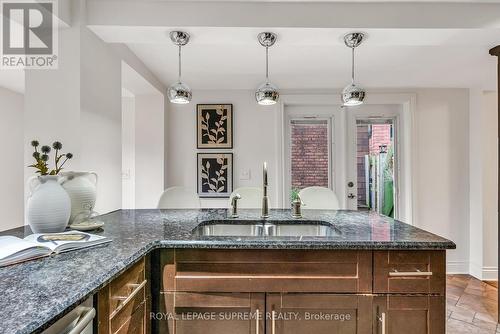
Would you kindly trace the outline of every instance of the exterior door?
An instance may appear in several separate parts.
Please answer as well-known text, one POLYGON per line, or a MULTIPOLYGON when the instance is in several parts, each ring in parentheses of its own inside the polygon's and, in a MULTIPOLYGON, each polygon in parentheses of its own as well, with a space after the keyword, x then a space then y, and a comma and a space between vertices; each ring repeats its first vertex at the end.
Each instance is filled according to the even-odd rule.
POLYGON ((344 295, 322 294, 294 293, 284 293, 282 294, 275 293, 271 294, 267 294, 266 301, 266 333, 271 334, 302 334, 306 333, 323 334, 343 334, 370 333, 372 330, 372 311, 371 296, 344 295))
POLYGON ((432 334, 445 333, 445 323, 446 319, 445 310, 445 296, 377 296, 373 298, 373 334, 398 334, 402 333, 421 334, 432 334))
POLYGON ((162 307, 166 308, 160 313, 163 318, 159 322, 160 333, 179 334, 264 334, 265 308, 265 293, 195 293, 173 292, 171 293, 162 293, 164 302, 162 307))
POLYGON ((347 110, 346 170, 346 201, 348 209, 357 210, 372 210, 391 217, 398 218, 399 200, 399 160, 400 148, 398 138, 398 127, 400 107, 396 105, 389 105, 385 106, 362 106, 354 110, 347 110))

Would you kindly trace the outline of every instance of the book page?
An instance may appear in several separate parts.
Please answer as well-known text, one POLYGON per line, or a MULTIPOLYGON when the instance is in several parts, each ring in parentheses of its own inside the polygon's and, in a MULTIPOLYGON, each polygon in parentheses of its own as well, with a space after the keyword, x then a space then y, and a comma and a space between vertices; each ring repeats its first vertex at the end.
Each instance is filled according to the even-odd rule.
POLYGON ((50 248, 53 252, 61 252, 69 250, 88 247, 93 245, 110 241, 110 239, 100 236, 78 231, 66 231, 68 232, 33 234, 28 236, 23 239, 32 242, 36 244, 50 248))
POLYGON ((12 236, 0 236, 0 261, 8 258, 10 259, 22 257, 29 257, 30 253, 32 253, 38 256, 45 253, 48 254, 52 251, 45 246, 41 245, 12 236))

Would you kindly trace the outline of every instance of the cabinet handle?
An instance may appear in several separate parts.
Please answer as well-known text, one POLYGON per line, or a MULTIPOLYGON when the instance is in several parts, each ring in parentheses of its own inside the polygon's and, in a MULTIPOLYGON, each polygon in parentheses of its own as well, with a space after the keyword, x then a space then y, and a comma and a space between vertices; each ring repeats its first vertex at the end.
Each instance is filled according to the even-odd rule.
POLYGON ((259 334, 259 309, 257 309, 256 312, 256 328, 255 333, 258 334, 259 334))
POLYGON ((378 316, 378 321, 381 322, 381 334, 386 334, 386 313, 384 312, 383 311, 379 317, 378 316))
POLYGON ((144 280, 142 283, 138 284, 129 284, 129 286, 134 287, 134 290, 126 297, 118 296, 114 296, 111 298, 116 299, 117 299, 121 301, 120 305, 118 306, 110 316, 111 319, 115 314, 116 314, 129 302, 133 299, 146 284, 148 280, 144 280))
POLYGON ((423 271, 417 270, 413 272, 400 272, 394 269, 393 271, 389 272, 389 276, 392 277, 396 277, 415 276, 432 276, 433 274, 433 272, 429 271, 423 271))
POLYGON ((272 326, 271 334, 275 334, 276 332, 276 326, 275 321, 276 315, 276 311, 273 310, 272 313, 272 319, 271 328, 272 326))

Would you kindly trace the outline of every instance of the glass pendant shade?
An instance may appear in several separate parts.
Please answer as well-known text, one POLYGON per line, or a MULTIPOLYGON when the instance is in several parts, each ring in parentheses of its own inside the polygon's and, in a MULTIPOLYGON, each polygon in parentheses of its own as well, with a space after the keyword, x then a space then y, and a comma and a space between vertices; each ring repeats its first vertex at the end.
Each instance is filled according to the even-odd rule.
POLYGON ((258 88, 255 93, 255 97, 258 104, 263 105, 275 105, 279 98, 279 94, 278 89, 276 86, 269 82, 266 82, 261 85, 258 88))
POLYGON ((349 84, 351 85, 346 86, 342 92, 342 100, 344 104, 344 106, 357 106, 363 104, 363 101, 365 97, 365 91, 361 88, 357 86, 354 84, 349 84))
POLYGON ((171 103, 180 104, 187 104, 191 101, 192 97, 192 93, 191 90, 188 85, 179 81, 178 81, 169 87, 167 92, 169 100, 171 103))

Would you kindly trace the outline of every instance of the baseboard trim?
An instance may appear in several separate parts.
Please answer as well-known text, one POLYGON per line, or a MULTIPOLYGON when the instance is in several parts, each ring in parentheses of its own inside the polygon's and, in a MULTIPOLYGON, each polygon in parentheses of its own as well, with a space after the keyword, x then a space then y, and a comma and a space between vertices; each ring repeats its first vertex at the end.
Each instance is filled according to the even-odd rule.
POLYGON ((498 267, 488 266, 486 266, 482 268, 482 280, 493 281, 498 280, 498 267))
POLYGON ((483 270, 482 266, 478 265, 477 263, 471 262, 469 264, 469 274, 474 277, 480 280, 483 280, 483 270))
POLYGON ((447 275, 448 274, 469 274, 470 270, 468 262, 462 261, 447 261, 446 268, 447 275))
POLYGON ((463 261, 447 261, 446 266, 446 274, 467 274, 472 276, 480 280, 494 281, 498 279, 498 267, 494 266, 487 266, 481 267, 475 263, 463 261))

